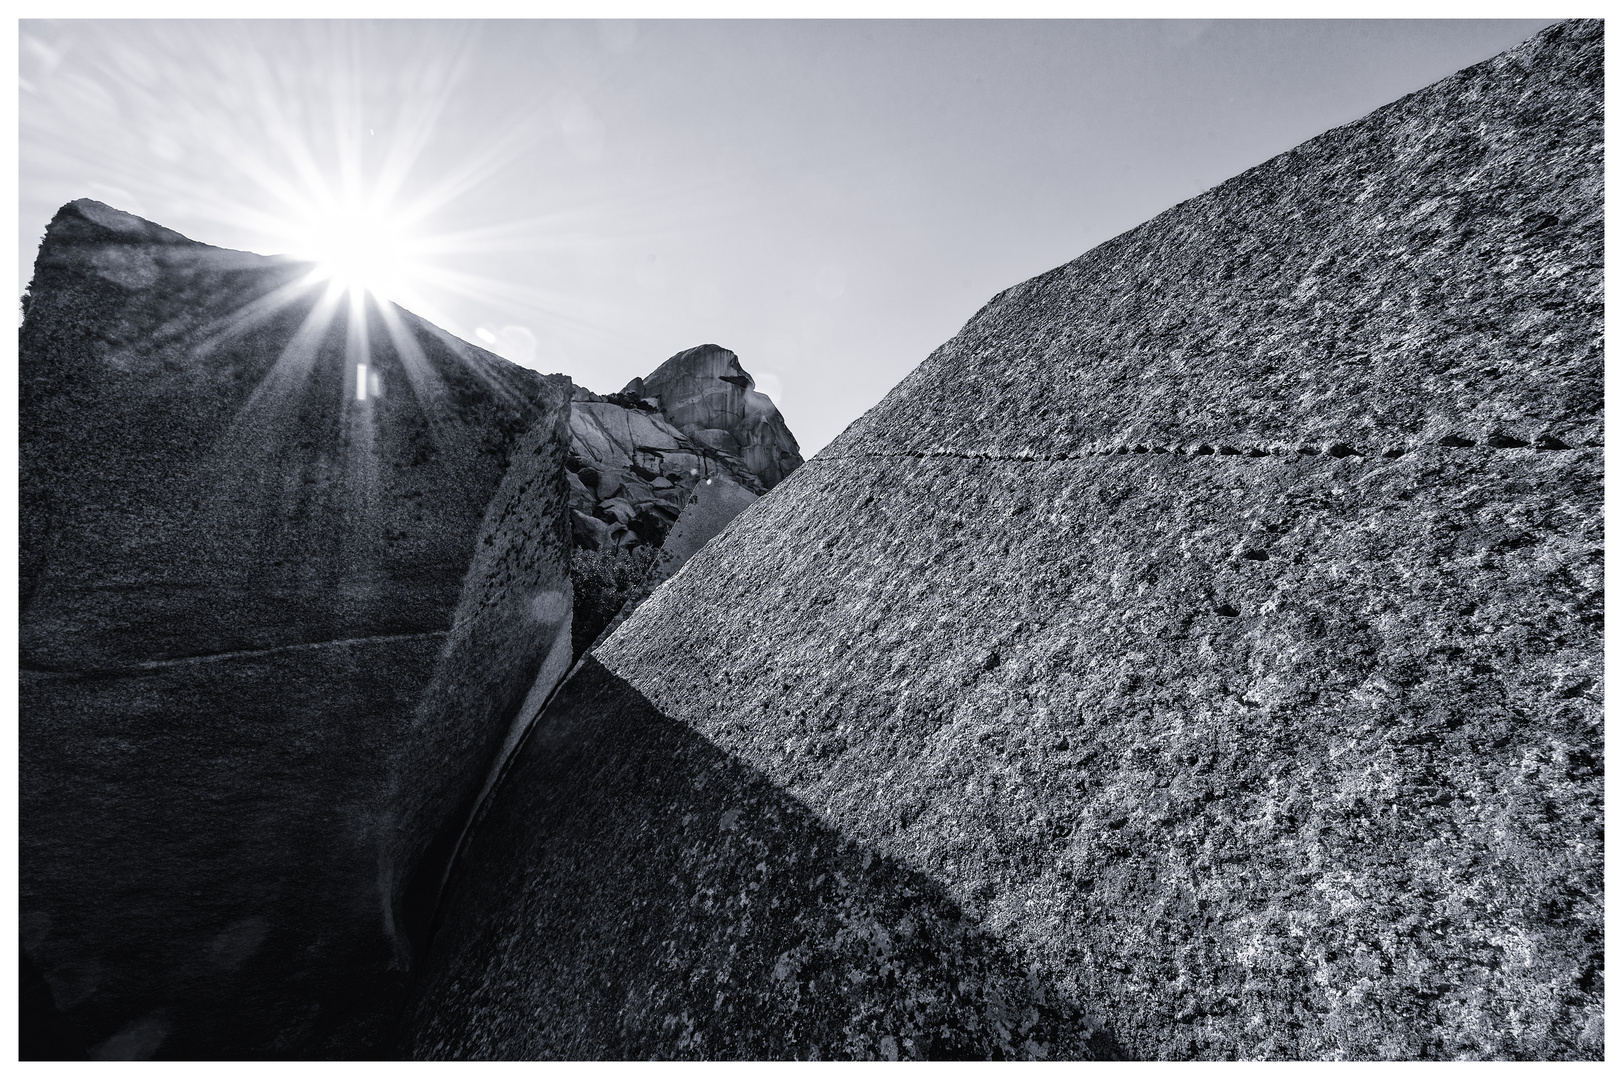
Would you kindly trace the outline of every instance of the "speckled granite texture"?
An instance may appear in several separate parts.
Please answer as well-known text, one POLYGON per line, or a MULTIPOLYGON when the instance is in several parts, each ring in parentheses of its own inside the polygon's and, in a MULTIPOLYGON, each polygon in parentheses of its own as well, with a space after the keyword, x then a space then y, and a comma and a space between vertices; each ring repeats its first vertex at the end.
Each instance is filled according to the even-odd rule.
POLYGON ((1600 23, 1569 23, 1250 171, 996 300, 836 442, 745 511, 600 645, 519 755, 459 871, 405 1028, 404 1052, 418 1056, 668 1057, 1599 1058, 1602 1054, 1601 428, 1602 38, 1600 23))
POLYGON ((405 312, 369 316, 368 396, 358 401, 349 305, 297 284, 310 267, 209 247, 87 199, 60 210, 41 248, 20 337, 21 579, 19 726, 19 907, 23 954, 34 977, 25 995, 23 1052, 109 1057, 291 1057, 372 1053, 390 1027, 406 977, 394 895, 447 817, 471 802, 560 628, 567 661, 569 594, 562 460, 567 450, 568 381, 527 371, 455 340, 405 312))

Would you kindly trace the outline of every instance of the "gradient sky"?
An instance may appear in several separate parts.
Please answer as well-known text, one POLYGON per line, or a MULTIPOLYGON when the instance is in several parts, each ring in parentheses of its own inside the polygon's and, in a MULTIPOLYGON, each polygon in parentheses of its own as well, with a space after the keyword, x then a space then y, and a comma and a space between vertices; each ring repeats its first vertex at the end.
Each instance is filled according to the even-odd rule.
POLYGON ((999 290, 1052 267, 1267 158, 1528 38, 1549 20, 1511 21, 343 22, 23 21, 20 34, 21 281, 27 282, 39 237, 58 205, 88 195, 211 244, 268 253, 306 250, 328 226, 309 193, 349 190, 387 206, 417 273, 405 276, 413 309, 470 341, 606 393, 693 344, 726 345, 778 402, 808 457, 861 414, 999 290))

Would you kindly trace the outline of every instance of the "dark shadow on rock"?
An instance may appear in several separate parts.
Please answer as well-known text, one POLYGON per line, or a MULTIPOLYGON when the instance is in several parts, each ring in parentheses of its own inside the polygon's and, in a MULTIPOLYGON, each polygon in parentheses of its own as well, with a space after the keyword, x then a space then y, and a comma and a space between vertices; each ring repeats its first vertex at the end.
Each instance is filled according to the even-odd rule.
POLYGON ((589 657, 529 737, 463 854, 403 1026, 401 1051, 410 1057, 613 1059, 714 1058, 1092 1058, 1113 1056, 1114 1043, 1079 1006, 1056 993, 926 877, 848 841, 755 770, 654 708, 644 696, 589 657))
POLYGON ((83 1060, 86 1056, 84 1041, 71 1022, 57 1007, 50 988, 43 974, 24 952, 19 951, 18 1051, 20 1060, 83 1060))
POLYGON ((84 199, 59 211, 40 250, 19 342, 20 583, 18 721, 18 900, 25 948, 83 1057, 223 1058, 365 1057, 392 1039, 406 983, 387 872, 408 865, 398 823, 404 817, 427 835, 483 784, 507 717, 567 614, 567 531, 553 520, 562 504, 560 423, 567 414, 567 379, 543 376, 456 341, 408 312, 370 302, 359 319, 325 289, 299 287, 309 267, 203 245, 84 199), (397 760, 424 761, 408 807, 391 800, 397 760), (364 328, 368 381, 364 396, 350 342, 364 328), (482 621, 457 617, 475 603, 482 621))

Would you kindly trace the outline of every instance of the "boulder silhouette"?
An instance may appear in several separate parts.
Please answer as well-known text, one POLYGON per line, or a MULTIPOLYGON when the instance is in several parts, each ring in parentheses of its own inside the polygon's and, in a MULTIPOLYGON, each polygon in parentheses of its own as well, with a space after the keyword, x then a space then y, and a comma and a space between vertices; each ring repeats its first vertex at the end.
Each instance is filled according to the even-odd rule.
POLYGON ((310 279, 310 266, 211 247, 87 199, 58 212, 41 246, 20 335, 20 526, 19 891, 28 1045, 57 1056, 280 1057, 366 1055, 385 1043, 451 852, 524 703, 567 669, 570 604, 565 486, 569 385, 474 349, 391 304, 356 303, 310 279))
POLYGON ((1279 156, 994 299, 864 417, 730 524, 595 649, 525 741, 465 850, 403 1028, 403 1052, 421 1057, 667 1057, 1600 1058, 1602 1045, 1602 27, 1574 21, 1279 156))

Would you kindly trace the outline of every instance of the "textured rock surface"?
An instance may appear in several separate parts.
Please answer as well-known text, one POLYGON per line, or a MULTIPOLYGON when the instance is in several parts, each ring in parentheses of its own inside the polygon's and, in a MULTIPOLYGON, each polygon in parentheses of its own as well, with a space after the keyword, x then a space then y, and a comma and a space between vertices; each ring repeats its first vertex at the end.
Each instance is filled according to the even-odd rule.
POLYGON ((567 472, 576 554, 572 563, 578 601, 574 636, 577 655, 675 568, 649 577, 650 559, 644 548, 659 549, 697 490, 722 484, 730 497, 705 501, 703 510, 691 515, 685 551, 689 554, 728 522, 715 518, 719 505, 740 509, 749 501, 742 494, 762 494, 801 463, 796 443, 770 399, 753 391, 753 381, 730 351, 709 345, 684 351, 663 364, 648 380, 666 397, 647 397, 643 379, 636 379, 621 393, 603 396, 575 388, 567 472))
POLYGON ((1571 23, 1277 158, 998 298, 830 448, 746 511, 600 645, 522 750, 471 844, 411 1008, 406 1050, 417 1055, 702 1056, 1117 1054, 1134 1057, 1601 1057, 1602 1051, 1601 435, 1602 29, 1571 23), (976 979, 957 981, 958 940, 975 941, 976 979))
POLYGON ((697 474, 719 467, 657 413, 605 399, 577 389, 572 407, 569 477, 572 510, 580 516, 576 528, 576 545, 594 550, 624 550, 645 544, 657 547, 678 515, 697 474))
POLYGON ((519 767, 474 833, 437 942, 454 942, 449 965, 430 966, 424 993, 406 1022, 407 1052, 420 1057, 551 1058, 1037 1056, 1091 1057, 1099 1040, 1085 1017, 1032 981, 1000 944, 986 935, 929 879, 850 843, 753 768, 664 716, 588 656, 523 749, 519 767))
MULTIPOLYGON (((685 565, 688 560, 719 534, 760 496, 720 473, 695 486, 682 512, 659 548, 642 557, 638 551, 618 558, 611 565, 617 569, 622 565, 634 571, 614 578, 606 587, 599 586, 597 611, 591 621, 576 625, 575 654, 578 658, 589 647, 613 633, 644 599, 685 565)), ((577 589, 581 589, 583 556, 578 551, 573 564, 576 572, 577 589)), ((592 588, 592 574, 587 575, 587 590, 592 588)), ((604 570, 594 565, 592 569, 600 577, 604 570)))
POLYGON ((561 526, 568 381, 524 370, 452 339, 403 311, 369 311, 369 393, 357 401, 356 356, 362 325, 338 299, 298 286, 308 267, 208 247, 96 203, 81 200, 57 214, 41 250, 21 332, 20 919, 24 954, 49 993, 25 995, 49 1033, 44 1044, 102 1056, 223 1057, 346 1054, 374 1047, 403 979, 394 890, 440 826, 425 819, 468 802, 486 780, 490 755, 568 621, 567 538, 561 526), (470 672, 468 658, 490 655, 504 666, 470 672), (522 512, 511 506, 514 485, 530 487, 522 512))
POLYGON ((758 498, 757 494, 725 476, 716 476, 696 488, 662 546, 652 569, 651 586, 656 587, 679 571, 688 560, 758 498))
POLYGON ((635 380, 624 392, 656 400, 660 411, 679 429, 692 438, 719 451, 737 455, 768 489, 802 464, 797 443, 770 398, 754 390, 754 379, 743 370, 735 353, 710 343, 674 355, 645 379, 635 380))
POLYGON ((407 966, 426 943, 444 877, 466 825, 502 764, 571 665, 572 592, 569 559, 572 543, 563 466, 571 434, 564 378, 552 376, 550 410, 525 433, 484 516, 452 624, 432 679, 417 705, 411 730, 396 755, 390 806, 396 816, 392 842, 382 857, 394 876, 389 892, 400 966, 407 966))

